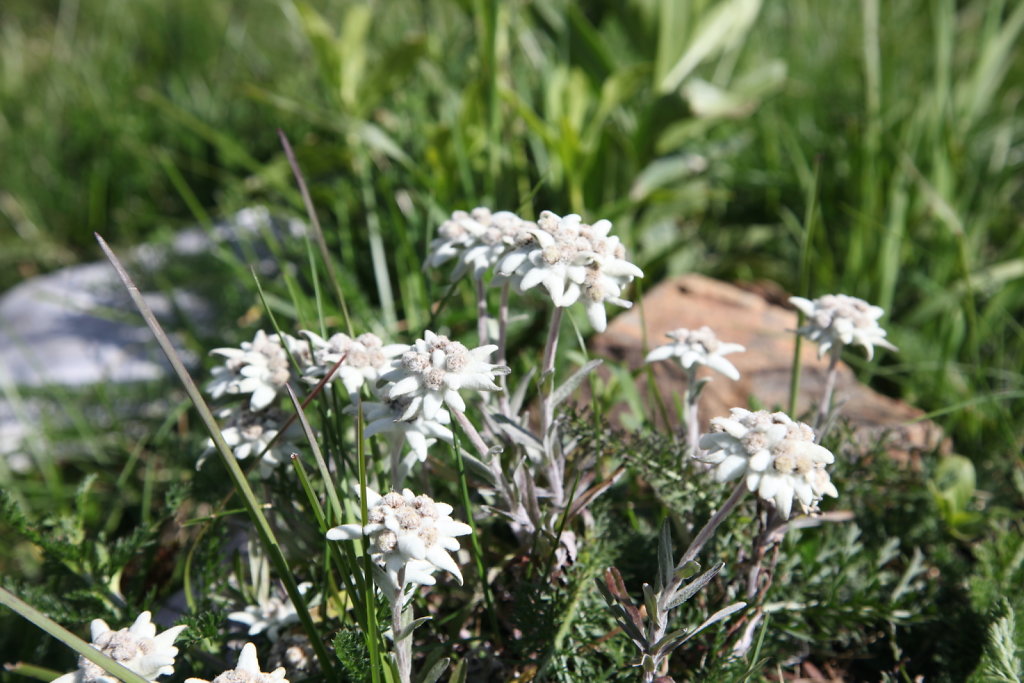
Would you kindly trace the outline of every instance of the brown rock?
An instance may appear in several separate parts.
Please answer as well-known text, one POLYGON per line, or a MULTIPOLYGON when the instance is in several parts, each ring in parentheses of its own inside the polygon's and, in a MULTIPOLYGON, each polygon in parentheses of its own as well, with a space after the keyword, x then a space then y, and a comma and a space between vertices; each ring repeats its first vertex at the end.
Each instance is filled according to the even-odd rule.
MULTIPOLYGON (((699 376, 713 379, 704 389, 701 399, 702 430, 710 417, 727 415, 731 407, 750 407, 752 396, 762 408, 785 410, 789 402, 789 384, 795 344, 796 312, 766 300, 759 294, 699 275, 687 275, 663 282, 646 294, 641 303, 613 320, 606 332, 591 339, 594 354, 626 362, 633 370, 642 366, 647 349, 669 342, 664 333, 679 328, 695 329, 707 324, 721 341, 742 344, 747 351, 726 356, 742 374, 737 383, 703 367, 699 376)), ((922 410, 878 393, 858 382, 849 366, 840 362, 833 403, 840 406, 840 417, 849 421, 858 444, 869 448, 883 438, 887 449, 900 459, 946 447, 940 427, 925 419, 922 410)), ((801 375, 797 401, 797 416, 810 416, 821 396, 827 369, 827 357, 819 360, 815 343, 803 342, 801 350, 801 375)), ((674 406, 674 395, 682 398, 686 384, 685 373, 677 363, 666 361, 652 364, 665 405, 674 406)), ((678 428, 678 415, 672 415, 672 429, 678 428)), ((770 291, 771 298, 778 300, 778 293, 770 291)))

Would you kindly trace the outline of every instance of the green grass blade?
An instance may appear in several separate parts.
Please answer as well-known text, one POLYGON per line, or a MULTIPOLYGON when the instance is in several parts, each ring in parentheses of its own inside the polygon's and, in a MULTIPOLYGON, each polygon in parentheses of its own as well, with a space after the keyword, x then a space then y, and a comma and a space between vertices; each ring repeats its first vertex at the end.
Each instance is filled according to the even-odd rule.
POLYGON ((278 577, 282 581, 313 647, 322 668, 333 676, 334 668, 331 658, 324 647, 278 541, 268 521, 262 511, 262 505, 257 499, 230 448, 224 440, 217 422, 170 340, 126 270, 117 257, 100 235, 96 234, 96 238, 105 254, 117 272, 133 301, 146 322, 169 361, 208 431, 220 455, 254 525, 262 543, 275 567, 278 577))
POLYGON ((126 683, 147 683, 143 677, 133 672, 104 654, 51 619, 4 588, 0 586, 0 603, 15 612, 47 633, 65 644, 76 652, 103 669, 108 673, 117 676, 126 683))

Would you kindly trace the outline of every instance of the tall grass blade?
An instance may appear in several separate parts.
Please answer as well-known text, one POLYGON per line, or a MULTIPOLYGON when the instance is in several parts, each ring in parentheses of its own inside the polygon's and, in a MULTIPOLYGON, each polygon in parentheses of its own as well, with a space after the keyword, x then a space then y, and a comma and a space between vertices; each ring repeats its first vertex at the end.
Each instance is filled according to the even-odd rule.
POLYGON ((0 603, 37 626, 107 672, 118 677, 126 683, 147 683, 146 679, 123 666, 113 659, 104 654, 57 623, 4 588, 0 586, 0 603))
POLYGON ((167 335, 125 268, 109 246, 99 234, 94 234, 100 246, 117 272, 130 296, 158 342, 188 395, 222 458, 237 492, 241 495, 243 503, 266 551, 296 610, 321 666, 330 675, 334 675, 334 666, 320 639, 306 605, 278 541, 268 521, 262 511, 262 506, 254 494, 231 449, 224 440, 216 420, 167 335))
POLYGON ((311 228, 322 257, 329 279, 333 286, 335 295, 341 308, 349 336, 355 336, 346 301, 340 282, 334 268, 334 264, 328 249, 315 207, 310 196, 305 180, 286 134, 278 128, 278 135, 299 189, 310 223, 311 228))

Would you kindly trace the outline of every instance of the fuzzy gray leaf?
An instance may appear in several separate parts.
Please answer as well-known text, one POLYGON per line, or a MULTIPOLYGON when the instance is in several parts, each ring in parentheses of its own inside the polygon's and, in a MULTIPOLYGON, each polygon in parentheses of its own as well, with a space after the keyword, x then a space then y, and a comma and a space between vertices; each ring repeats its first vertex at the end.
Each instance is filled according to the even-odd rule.
POLYGON ((559 386, 554 391, 551 398, 552 409, 556 408, 563 402, 573 394, 587 376, 603 362, 601 359, 595 359, 588 362, 568 378, 559 386))
POLYGON ((430 620, 433 617, 425 616, 414 620, 401 629, 394 639, 397 642, 401 641, 410 636, 417 627, 430 620))
POLYGON ((720 562, 699 576, 674 594, 668 604, 668 609, 673 609, 687 601, 700 590, 721 571, 725 564, 724 562, 720 562))

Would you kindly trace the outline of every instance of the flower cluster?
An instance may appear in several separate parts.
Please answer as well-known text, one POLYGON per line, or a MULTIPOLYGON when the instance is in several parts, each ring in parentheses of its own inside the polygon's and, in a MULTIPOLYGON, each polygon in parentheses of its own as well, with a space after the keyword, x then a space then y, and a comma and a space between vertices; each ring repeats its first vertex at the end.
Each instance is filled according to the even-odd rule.
MULTIPOLYGON (((268 591, 266 595, 260 596, 258 604, 246 606, 244 610, 228 613, 228 619, 248 627, 247 634, 253 636, 265 633, 268 639, 275 642, 279 639, 282 629, 298 621, 298 613, 295 606, 286 594, 276 591, 272 592, 268 591)), ((299 592, 304 596, 313 587, 311 582, 303 582, 298 585, 299 592)))
POLYGON ((411 461, 423 462, 427 459, 428 448, 439 440, 449 443, 453 443, 453 433, 447 426, 451 421, 450 413, 442 408, 429 420, 422 413, 409 419, 402 419, 408 411, 413 398, 407 394, 382 402, 366 402, 363 407, 363 414, 367 425, 363 436, 368 438, 381 433, 394 442, 400 439, 410 448, 410 462, 406 465, 412 465, 411 461))
POLYGON ((215 400, 226 394, 251 394, 249 405, 251 410, 258 411, 268 407, 291 379, 288 357, 281 339, 277 334, 268 335, 260 329, 251 342, 242 342, 241 348, 214 348, 210 353, 222 356, 226 359, 224 364, 211 370, 213 378, 206 388, 208 392, 215 400))
POLYGON ((350 395, 357 394, 366 383, 376 383, 380 373, 390 367, 390 359, 405 349, 405 345, 385 345, 379 337, 371 333, 364 333, 353 339, 344 333, 337 333, 325 339, 310 330, 300 331, 309 341, 311 352, 308 356, 308 363, 298 360, 303 366, 303 376, 319 379, 338 366, 332 379, 337 379, 343 384, 350 395))
POLYGON ((556 307, 565 308, 581 300, 594 330, 602 331, 608 326, 604 303, 610 303, 627 308, 632 304, 621 298, 622 291, 634 278, 643 276, 642 270, 625 259, 625 249, 617 237, 609 235, 612 226, 608 220, 600 220, 592 225, 583 224, 580 215, 572 214, 562 217, 544 210, 536 224, 507 211, 493 212, 480 206, 471 212, 457 211, 439 227, 437 238, 432 241, 426 265, 436 267, 454 258, 459 259, 451 279, 460 277, 469 271, 480 281, 488 270, 494 269, 494 283, 512 283, 521 293, 543 284, 556 307))
MULTIPOLYGON (((102 618, 91 621, 91 643, 93 647, 149 681, 154 681, 160 676, 174 673, 174 662, 179 650, 172 643, 187 626, 181 625, 170 628, 157 635, 155 626, 151 621, 151 612, 145 611, 138 616, 131 627, 113 631, 102 618)), ((54 683, 117 683, 117 679, 84 657, 79 657, 79 670, 56 678, 54 683)))
POLYGON ((517 248, 504 256, 498 264, 497 273, 500 278, 509 279, 523 292, 543 284, 556 307, 567 307, 582 300, 590 322, 596 331, 604 331, 607 325, 605 301, 628 309, 632 304, 620 297, 623 289, 636 277, 643 277, 643 271, 625 259, 625 249, 617 237, 610 235, 611 221, 600 220, 592 225, 582 223, 580 215, 572 214, 561 217, 549 211, 543 211, 535 229, 527 230, 520 236, 517 248))
POLYGON ((717 371, 733 380, 739 380, 740 374, 734 365, 723 357, 728 354, 745 351, 745 347, 740 344, 720 342, 710 327, 704 326, 696 330, 678 329, 665 334, 674 342, 657 347, 649 352, 645 359, 647 363, 675 358, 679 361, 683 368, 688 369, 698 366, 704 366, 717 371))
POLYGON ((827 295, 811 300, 800 297, 792 297, 788 300, 807 317, 807 322, 796 331, 819 345, 819 358, 835 346, 837 352, 845 345, 855 344, 863 347, 869 360, 873 358, 874 345, 893 350, 899 350, 886 339, 886 331, 877 324, 884 313, 882 308, 869 304, 861 299, 841 294, 827 295))
MULTIPOLYGON (((260 473, 264 478, 268 477, 275 468, 288 460, 288 454, 296 450, 292 438, 297 435, 297 428, 294 422, 279 436, 280 430, 287 420, 286 414, 274 407, 269 407, 256 413, 244 406, 239 409, 231 408, 219 412, 217 417, 224 421, 221 433, 223 438, 238 460, 245 460, 252 456, 260 456, 260 473)), ((207 439, 206 449, 197 461, 196 469, 199 469, 216 449, 212 439, 207 439)))
POLYGON ((372 540, 370 551, 372 559, 385 570, 390 592, 400 592, 406 584, 432 585, 437 583, 432 574, 438 569, 449 572, 462 584, 461 571, 449 552, 459 551, 460 545, 455 537, 469 534, 472 530, 467 524, 453 520, 450 515, 454 509, 448 504, 436 502, 426 495, 415 496, 408 488, 401 493, 393 491, 383 496, 367 488, 368 525, 348 524, 332 528, 326 533, 329 540, 354 540, 365 535, 372 540))
POLYGON ((278 668, 272 672, 268 673, 261 672, 256 649, 252 643, 246 643, 240 654, 235 668, 223 672, 210 681, 198 678, 187 678, 185 683, 289 683, 285 677, 286 671, 283 667, 278 668))
POLYGON ((739 408, 732 408, 730 417, 712 418, 712 432, 701 437, 699 446, 707 452, 696 457, 703 462, 713 465, 716 479, 725 482, 745 475, 747 490, 756 491, 759 497, 774 504, 783 519, 790 517, 794 496, 804 512, 810 512, 825 495, 836 497, 838 492, 824 466, 835 461, 832 453, 814 442, 814 432, 808 425, 793 420, 781 412, 770 413, 763 410, 754 412, 739 408))
POLYGON ((399 419, 404 421, 411 420, 421 415, 427 420, 435 420, 444 404, 462 413, 467 408, 458 390, 498 391, 500 387, 492 379, 497 375, 508 374, 511 370, 506 366, 485 362, 498 347, 489 345, 471 349, 445 336, 426 331, 423 339, 419 339, 392 363, 392 370, 382 376, 383 381, 391 382, 383 392, 387 400, 391 401, 408 396, 409 401, 399 419))
POLYGON ((438 229, 438 237, 431 242, 427 265, 431 267, 437 267, 452 259, 457 258, 457 264, 451 275, 453 282, 470 270, 476 279, 482 278, 486 271, 494 267, 505 252, 529 238, 527 231, 536 228, 536 224, 524 220, 512 212, 505 211, 491 212, 489 208, 479 207, 470 212, 456 211, 438 229))

